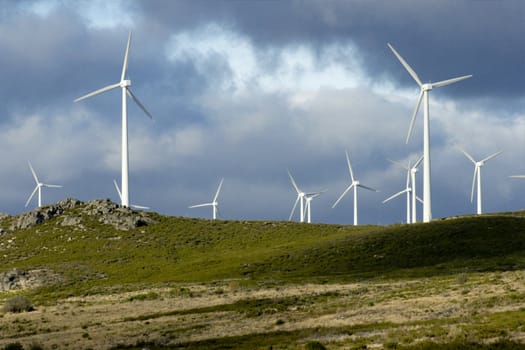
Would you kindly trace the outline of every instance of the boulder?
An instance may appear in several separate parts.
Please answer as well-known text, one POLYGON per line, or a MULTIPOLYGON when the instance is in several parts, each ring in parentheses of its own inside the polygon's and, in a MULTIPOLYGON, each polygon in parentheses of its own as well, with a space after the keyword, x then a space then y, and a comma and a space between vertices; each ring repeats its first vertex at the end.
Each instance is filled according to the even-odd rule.
POLYGON ((1 273, 0 274, 0 292, 4 291, 26 289, 35 288, 47 284, 52 284, 61 280, 61 277, 52 271, 45 269, 26 270, 16 269, 17 268, 1 273))

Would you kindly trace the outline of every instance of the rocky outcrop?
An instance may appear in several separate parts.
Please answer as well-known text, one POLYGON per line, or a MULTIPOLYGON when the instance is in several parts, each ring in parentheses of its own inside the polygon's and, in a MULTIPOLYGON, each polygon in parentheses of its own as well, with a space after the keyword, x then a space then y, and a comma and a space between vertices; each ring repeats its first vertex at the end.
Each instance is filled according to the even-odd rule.
POLYGON ((24 213, 18 216, 13 221, 9 229, 12 231, 19 229, 23 229, 37 225, 58 215, 61 215, 65 210, 72 209, 79 205, 84 203, 76 199, 70 198, 58 202, 55 204, 44 206, 36 209, 30 212, 24 213))
POLYGON ((52 271, 45 269, 25 270, 13 269, 0 274, 0 292, 4 291, 26 289, 35 288, 47 284, 47 285, 56 283, 61 281, 61 277, 52 271))
POLYGON ((102 199, 90 201, 85 203, 77 199, 71 198, 57 202, 54 204, 41 207, 29 212, 14 217, 9 228, 10 231, 28 228, 42 223, 60 215, 64 216, 60 224, 63 226, 77 226, 82 229, 82 219, 83 215, 97 217, 99 222, 110 225, 120 230, 128 230, 133 228, 147 225, 156 222, 149 217, 147 213, 135 211, 112 202, 108 199, 102 199), (78 209, 73 215, 66 212, 74 208, 78 209))
POLYGON ((108 199, 104 200, 95 200, 87 203, 87 205, 83 208, 83 212, 88 215, 99 217, 99 222, 110 225, 120 230, 128 230, 132 228, 144 226, 156 222, 148 216, 147 213, 136 211, 126 207, 124 207, 112 202, 108 199))

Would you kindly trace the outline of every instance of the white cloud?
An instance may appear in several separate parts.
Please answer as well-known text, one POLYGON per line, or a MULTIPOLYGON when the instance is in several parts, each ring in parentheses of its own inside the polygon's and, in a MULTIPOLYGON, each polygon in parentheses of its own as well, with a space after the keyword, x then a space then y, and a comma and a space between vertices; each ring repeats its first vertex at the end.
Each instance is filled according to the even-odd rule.
POLYGON ((173 35, 166 48, 166 55, 172 62, 185 61, 192 62, 204 76, 213 67, 217 67, 225 77, 221 84, 221 88, 237 94, 252 90, 263 91, 267 93, 298 91, 316 91, 324 87, 335 88, 347 88, 362 85, 367 79, 360 68, 360 62, 357 52, 351 43, 342 44, 338 43, 330 44, 323 48, 321 54, 316 54, 313 48, 305 44, 299 44, 287 46, 280 48, 258 48, 247 38, 228 28, 213 23, 190 31, 186 31, 173 35))
POLYGON ((77 0, 73 1, 63 0, 36 0, 38 1, 24 2, 18 6, 23 11, 27 11, 41 17, 47 17, 54 11, 66 7, 77 13, 86 23, 89 28, 98 29, 124 27, 129 28, 132 26, 135 13, 134 5, 132 1, 118 0, 113 0, 109 1, 103 0, 77 0))

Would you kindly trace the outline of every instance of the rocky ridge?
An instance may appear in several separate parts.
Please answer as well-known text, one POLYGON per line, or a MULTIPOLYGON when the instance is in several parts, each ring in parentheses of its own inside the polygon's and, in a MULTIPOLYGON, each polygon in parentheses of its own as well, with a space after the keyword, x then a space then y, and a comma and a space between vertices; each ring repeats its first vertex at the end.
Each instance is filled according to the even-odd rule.
MULTIPOLYGON (((97 217, 100 223, 107 224, 112 226, 119 230, 128 230, 137 227, 144 226, 156 222, 145 212, 133 210, 114 203, 108 199, 99 199, 87 202, 83 202, 77 199, 69 198, 53 204, 44 206, 11 218, 11 223, 9 227, 9 231, 15 231, 20 229, 24 229, 38 225, 57 216, 63 216, 61 226, 77 226, 82 228, 82 215, 93 216, 97 217), (73 215, 67 212, 72 209, 77 209, 73 215)), ((3 216, 4 219, 8 216, 3 216)))

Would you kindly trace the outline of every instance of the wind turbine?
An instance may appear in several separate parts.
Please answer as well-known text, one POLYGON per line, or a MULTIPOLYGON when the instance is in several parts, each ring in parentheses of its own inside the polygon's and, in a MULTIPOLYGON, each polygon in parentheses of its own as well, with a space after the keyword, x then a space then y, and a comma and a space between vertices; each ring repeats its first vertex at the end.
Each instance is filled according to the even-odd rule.
POLYGON ((502 153, 502 151, 499 151, 487 157, 480 161, 475 161, 473 157, 463 149, 459 147, 456 147, 475 165, 472 183, 471 196, 471 202, 473 201, 474 191, 475 184, 477 183, 477 213, 478 215, 482 214, 482 201, 481 180, 481 167, 489 160, 493 158, 502 153))
MULTIPOLYGON (((394 164, 406 170, 410 175, 411 202, 412 206, 411 211, 411 220, 407 220, 407 223, 417 223, 417 201, 422 201, 417 195, 416 177, 418 170, 420 164, 423 159, 422 155, 411 167, 410 160, 406 166, 400 162, 389 160, 394 164)), ((408 189, 408 184, 407 187, 408 189)))
POLYGON ((288 220, 291 221, 292 218, 298 203, 300 202, 300 222, 305 222, 305 216, 308 216, 308 223, 312 222, 311 221, 311 213, 310 204, 311 200, 317 197, 325 191, 315 192, 305 192, 300 189, 297 184, 289 170, 288 173, 292 184, 297 193, 297 197, 291 212, 288 220))
MULTIPOLYGON (((119 195, 120 200, 122 201, 122 194, 118 185, 116 181, 117 180, 113 180, 114 185, 118 195, 119 195)), ((131 204, 130 206, 133 208, 141 210, 149 210, 150 208, 146 206, 143 206, 131 204)))
POLYGON ((291 212, 288 220, 291 221, 293 215, 297 206, 298 202, 300 202, 300 222, 304 222, 304 208, 305 192, 302 191, 297 185, 290 171, 287 171, 293 186, 297 193, 297 197, 291 212))
POLYGON ((129 192, 128 183, 129 164, 128 141, 127 112, 127 96, 128 94, 144 113, 153 120, 153 116, 151 114, 130 90, 131 80, 127 79, 126 78, 128 63, 128 58, 131 40, 131 33, 130 31, 128 38, 120 81, 119 82, 102 88, 82 96, 73 101, 76 102, 120 87, 122 92, 122 139, 121 172, 121 183, 122 189, 121 196, 121 202, 122 206, 129 207, 129 192))
POLYGON ((411 197, 412 189, 410 186, 410 168, 407 172, 406 185, 405 189, 389 197, 382 202, 383 204, 405 193, 406 193, 406 213, 407 217, 406 219, 406 223, 409 224, 411 223, 411 197))
POLYGON ((415 72, 395 49, 388 43, 387 45, 392 51, 404 67, 420 87, 420 93, 417 102, 410 124, 406 141, 407 144, 412 133, 417 114, 422 100, 424 100, 424 123, 423 142, 424 146, 423 163, 423 173, 424 177, 423 188, 423 222, 430 222, 432 218, 431 207, 431 195, 430 152, 430 137, 429 114, 429 97, 428 93, 433 89, 455 83, 468 78, 472 77, 472 75, 467 75, 433 83, 423 83, 415 72))
POLYGON ((321 194, 326 191, 320 191, 322 192, 309 193, 304 196, 306 203, 305 201, 305 206, 307 221, 307 223, 311 223, 311 201, 315 198, 321 195, 321 194))
POLYGON ((349 157, 348 153, 345 149, 346 158, 349 170, 350 175, 352 182, 337 200, 333 205, 332 208, 334 208, 348 192, 350 189, 354 188, 354 225, 358 225, 358 211, 357 188, 360 187, 371 191, 378 192, 380 191, 364 185, 354 178, 354 176, 349 157))
POLYGON ((222 178, 218 186, 217 190, 213 199, 212 202, 208 203, 199 204, 191 206, 188 207, 190 208, 194 208, 201 207, 212 206, 212 218, 214 221, 217 217, 218 209, 218 198, 223 182, 224 178, 222 178))
POLYGON ((29 203, 37 191, 38 193, 38 207, 42 207, 42 189, 43 187, 52 188, 60 188, 64 186, 58 185, 46 184, 39 181, 39 180, 30 162, 28 160, 29 167, 36 183, 36 186, 31 194, 25 204, 25 207, 27 207, 29 203))

